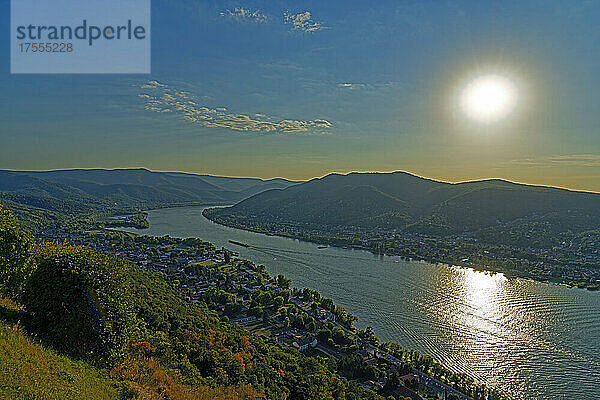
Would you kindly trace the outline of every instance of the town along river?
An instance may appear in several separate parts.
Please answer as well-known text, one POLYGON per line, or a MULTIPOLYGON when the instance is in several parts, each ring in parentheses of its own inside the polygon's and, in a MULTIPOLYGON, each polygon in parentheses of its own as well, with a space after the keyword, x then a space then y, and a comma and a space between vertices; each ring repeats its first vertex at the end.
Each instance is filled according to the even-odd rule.
POLYGON ((358 327, 371 325, 382 340, 396 342, 430 356, 455 371, 467 373, 478 381, 502 390, 513 399, 600 399, 600 293, 516 278, 509 279, 501 274, 493 275, 453 266, 407 261, 397 257, 377 256, 365 251, 336 248, 319 248, 316 244, 224 227, 202 217, 203 206, 149 211, 150 228, 145 230, 123 229, 132 232, 158 236, 197 237, 240 253, 240 257, 265 265, 271 275, 282 274, 292 279, 294 287, 315 289, 359 317, 358 327), (254 249, 231 244, 229 240, 250 244, 254 249))

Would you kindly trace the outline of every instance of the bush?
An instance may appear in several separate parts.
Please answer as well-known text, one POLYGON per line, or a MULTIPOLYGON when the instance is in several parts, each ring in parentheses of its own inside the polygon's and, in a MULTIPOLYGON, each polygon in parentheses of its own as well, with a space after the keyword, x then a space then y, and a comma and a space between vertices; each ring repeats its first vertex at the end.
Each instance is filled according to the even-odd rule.
POLYGON ((17 220, 10 211, 3 209, 0 204, 0 291, 10 297, 19 297, 26 280, 36 267, 32 256, 33 252, 34 241, 29 233, 21 230, 17 220))
POLYGON ((89 249, 61 244, 45 244, 38 247, 36 257, 38 266, 27 281, 22 298, 27 310, 33 314, 33 323, 38 330, 60 349, 75 356, 100 361, 114 360, 124 356, 135 325, 127 293, 129 284, 128 271, 129 266, 125 260, 111 255, 97 253, 89 249))

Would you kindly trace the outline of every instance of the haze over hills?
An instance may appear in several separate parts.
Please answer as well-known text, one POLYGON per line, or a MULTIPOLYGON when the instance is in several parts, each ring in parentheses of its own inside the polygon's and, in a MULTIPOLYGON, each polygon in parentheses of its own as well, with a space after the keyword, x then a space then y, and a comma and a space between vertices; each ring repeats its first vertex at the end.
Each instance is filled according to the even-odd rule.
POLYGON ((48 224, 61 226, 72 216, 124 213, 131 211, 173 206, 204 204, 231 204, 265 190, 283 188, 297 183, 283 179, 264 180, 253 178, 233 178, 172 172, 155 172, 144 169, 74 169, 72 170, 38 171, 16 171, 0 170, 0 202, 13 211, 26 222, 27 228, 35 231, 48 224))
POLYGON ((244 218, 249 224, 284 223, 310 229, 333 229, 337 226, 346 229, 359 229, 366 230, 379 229, 438 235, 466 234, 471 233, 482 239, 497 240, 500 235, 507 241, 551 235, 569 231, 576 232, 598 228, 600 224, 600 194, 573 191, 549 187, 524 185, 497 179, 452 184, 419 177, 405 172, 388 173, 351 173, 346 175, 332 174, 287 188, 266 191, 244 200, 232 207, 212 211, 211 215, 217 218, 244 218), (515 229, 520 233, 515 237, 515 229))
POLYGON ((154 172, 144 169, 74 169, 50 171, 0 171, 0 200, 18 214, 33 219, 32 208, 38 213, 56 213, 72 215, 84 212, 108 212, 199 204, 238 204, 229 208, 211 211, 210 215, 222 222, 224 218, 244 219, 244 225, 285 224, 313 230, 379 230, 442 236, 464 234, 483 240, 509 244, 532 243, 537 246, 555 245, 568 233, 576 233, 600 228, 600 194, 573 191, 549 187, 524 185, 498 179, 467 182, 453 184, 420 177, 405 172, 332 174, 302 183, 279 179, 235 178, 174 172, 154 172))
POLYGON ((34 202, 38 199, 68 201, 84 201, 92 205, 100 205, 108 203, 124 206, 145 208, 192 203, 206 203, 223 204, 235 202, 268 189, 284 188, 295 183, 284 179, 263 180, 254 178, 233 178, 172 172, 154 172, 144 169, 117 169, 113 170, 99 169, 76 169, 72 170, 39 171, 0 171, 0 192, 5 192, 24 201, 34 202))

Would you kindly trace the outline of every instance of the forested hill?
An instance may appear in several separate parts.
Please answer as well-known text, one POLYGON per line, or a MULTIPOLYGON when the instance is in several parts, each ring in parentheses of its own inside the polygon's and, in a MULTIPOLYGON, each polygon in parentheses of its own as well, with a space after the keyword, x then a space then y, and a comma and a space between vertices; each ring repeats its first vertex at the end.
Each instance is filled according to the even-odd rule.
MULTIPOLYGON (((178 281, 164 273, 147 271, 118 256, 64 243, 36 243, 28 232, 21 229, 16 218, 0 206, 0 399, 52 399, 205 400, 212 399, 235 400, 293 399, 306 400, 329 399, 347 399, 384 400, 380 396, 337 374, 320 360, 308 357, 295 350, 252 334, 236 324, 225 324, 203 301, 196 304, 180 295, 178 281)), ((167 239, 174 246, 189 246, 199 253, 214 253, 216 249, 210 244, 197 239, 167 239)), ((156 238, 121 234, 133 243, 147 243, 155 246, 162 241, 156 238)), ((247 261, 244 266, 260 273, 262 269, 247 261)), ((264 283, 275 285, 275 279, 264 273, 264 283)), ((215 288, 214 293, 225 293, 215 288)))
POLYGON ((334 228, 392 230, 403 232, 440 235, 475 233, 480 237, 494 238, 500 235, 514 235, 516 231, 531 238, 537 235, 547 236, 553 233, 570 231, 575 232, 598 228, 600 224, 600 194, 571 191, 557 188, 525 185, 497 179, 452 184, 419 177, 403 172, 388 173, 351 173, 346 175, 332 174, 284 189, 267 191, 244 200, 232 207, 211 211, 210 216, 219 220, 236 219, 250 226, 266 223, 283 223, 295 226, 299 229, 321 229, 326 230, 334 228))
POLYGON ((0 200, 20 217, 27 222, 29 228, 35 230, 37 219, 42 226, 49 221, 62 221, 68 216, 96 213, 109 213, 173 206, 199 204, 230 204, 266 190, 284 188, 296 183, 283 179, 264 180, 252 178, 234 178, 171 172, 155 172, 144 169, 117 169, 113 170, 99 169, 75 169, 71 170, 41 171, 37 172, 0 170, 0 200))
POLYGON ((113 170, 99 169, 85 170, 84 169, 35 172, 25 171, 0 171, 0 191, 32 198, 43 198, 63 200, 80 200, 100 204, 107 202, 131 206, 155 206, 196 202, 211 203, 222 203, 235 202, 268 189, 284 188, 295 183, 282 179, 263 180, 254 178, 234 178, 171 172, 153 172, 146 169, 117 169, 113 170))

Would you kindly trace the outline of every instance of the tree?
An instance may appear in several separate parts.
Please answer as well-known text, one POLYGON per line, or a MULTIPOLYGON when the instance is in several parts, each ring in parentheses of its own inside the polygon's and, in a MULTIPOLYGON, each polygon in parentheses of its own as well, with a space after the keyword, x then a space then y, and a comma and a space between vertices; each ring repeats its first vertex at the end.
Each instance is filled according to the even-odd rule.
POLYGON ((281 318, 286 318, 288 314, 287 308, 285 307, 280 307, 278 310, 278 316, 281 318))
POLYGON ((274 307, 278 309, 283 306, 284 302, 284 298, 281 296, 276 296, 273 300, 274 307))
POLYGON ((366 329, 362 330, 359 329, 357 332, 357 336, 367 343, 374 346, 377 346, 379 339, 375 334, 373 330, 372 326, 367 326, 366 329))
POLYGON ((279 274, 276 279, 277 284, 280 288, 289 289, 291 284, 291 279, 287 278, 283 275, 279 274))
POLYGON ((0 291, 11 297, 19 297, 21 293, 26 281, 35 268, 35 261, 33 257, 34 247, 34 242, 30 234, 20 229, 19 223, 10 211, 3 209, 0 204, 0 291))
POLYGON ((320 305, 326 310, 333 312, 335 308, 335 305, 333 300, 329 298, 321 298, 320 305))
POLYGON ((367 364, 359 354, 353 354, 341 358, 338 362, 338 369, 339 373, 345 376, 349 379, 354 379, 371 380, 376 378, 376 371, 374 367, 367 364))

